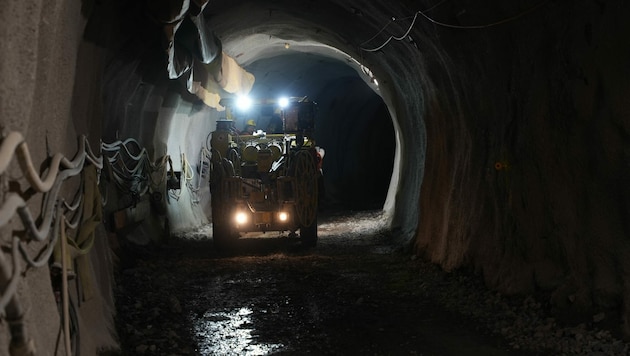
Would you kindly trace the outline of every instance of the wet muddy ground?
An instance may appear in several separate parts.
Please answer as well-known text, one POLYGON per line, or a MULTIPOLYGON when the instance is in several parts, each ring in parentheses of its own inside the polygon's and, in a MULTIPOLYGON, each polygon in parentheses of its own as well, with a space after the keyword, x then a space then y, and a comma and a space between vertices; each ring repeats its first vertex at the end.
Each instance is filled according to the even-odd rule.
MULTIPOLYGON (((123 355, 303 355, 525 355, 562 354, 548 349, 557 347, 543 337, 535 341, 533 328, 546 325, 542 309, 531 299, 507 299, 486 290, 474 277, 458 273, 446 274, 430 264, 392 247, 390 234, 383 230, 379 212, 364 213, 320 216, 318 247, 304 250, 297 240, 275 234, 243 237, 233 251, 220 253, 213 246, 208 227, 173 239, 165 247, 135 247, 132 258, 124 258, 116 292, 117 324, 123 355), (510 331, 524 314, 540 319, 536 324, 519 326, 524 331, 510 331), (503 335, 496 330, 508 330, 503 335)), ((545 334, 558 331, 553 322, 545 334)), ((579 348, 583 346, 569 343, 567 347, 579 348)))

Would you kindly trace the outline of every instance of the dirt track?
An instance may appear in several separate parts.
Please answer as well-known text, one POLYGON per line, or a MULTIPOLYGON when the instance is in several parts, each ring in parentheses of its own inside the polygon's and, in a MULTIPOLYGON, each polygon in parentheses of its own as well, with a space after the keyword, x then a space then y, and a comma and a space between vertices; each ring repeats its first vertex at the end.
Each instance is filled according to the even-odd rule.
MULTIPOLYGON (((446 274, 435 267, 392 248, 387 233, 382 232, 379 213, 367 212, 357 214, 320 217, 320 241, 315 249, 302 249, 297 240, 271 235, 243 238, 229 255, 219 254, 207 237, 208 228, 175 239, 162 248, 136 247, 134 259, 129 261, 118 277, 117 305, 118 311, 117 325, 125 355, 257 355, 272 354, 356 355, 503 355, 548 354, 544 352, 527 352, 513 349, 522 347, 513 341, 509 342, 492 333, 482 314, 493 314, 484 310, 499 302, 474 279, 456 274, 446 274), (472 313, 460 313, 459 302, 472 303, 472 313)), ((493 325, 510 327, 513 320, 510 316, 491 315, 493 325)))

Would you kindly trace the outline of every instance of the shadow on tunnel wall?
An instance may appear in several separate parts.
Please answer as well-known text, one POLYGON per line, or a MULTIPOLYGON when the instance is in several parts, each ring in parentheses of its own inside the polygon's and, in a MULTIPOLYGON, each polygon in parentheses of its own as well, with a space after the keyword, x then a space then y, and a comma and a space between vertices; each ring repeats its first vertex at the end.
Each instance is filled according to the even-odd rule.
POLYGON ((382 208, 386 197, 392 173, 395 147, 395 138, 392 120, 383 99, 375 93, 358 77, 344 77, 328 85, 318 97, 319 111, 317 134, 317 143, 327 151, 323 161, 325 196, 320 205, 325 209, 340 210, 346 209, 357 210, 369 210, 382 208))

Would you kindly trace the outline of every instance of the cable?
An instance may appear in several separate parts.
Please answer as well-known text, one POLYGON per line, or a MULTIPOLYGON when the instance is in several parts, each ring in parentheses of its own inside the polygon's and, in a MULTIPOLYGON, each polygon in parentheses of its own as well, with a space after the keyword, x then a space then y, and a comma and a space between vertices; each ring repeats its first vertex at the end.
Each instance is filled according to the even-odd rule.
MULTIPOLYGON (((367 44, 373 40, 380 34, 391 24, 397 20, 397 19, 393 18, 393 19, 389 21, 386 25, 373 36, 369 39, 360 44, 362 45, 367 44)), ((429 8, 424 10, 424 12, 427 12, 432 10, 436 8, 449 0, 444 0, 434 5, 429 8)), ((399 19, 401 20, 405 20, 416 16, 414 15, 415 16, 410 16, 399 19)))
MULTIPOLYGON (((182 163, 182 175, 184 182, 190 193, 191 197, 191 203, 196 204, 200 203, 200 199, 197 193, 198 193, 200 187, 200 183, 196 189, 194 186, 193 180, 194 178, 194 171, 188 160, 186 158, 184 153, 181 153, 182 163)), ((198 180, 199 182, 201 179, 201 175, 198 180)))
POLYGON ((43 226, 43 228, 38 227, 33 218, 33 217, 28 208, 20 208, 17 210, 23 224, 27 229, 31 237, 32 238, 37 241, 42 241, 47 238, 51 225, 54 212, 54 208, 59 191, 61 187, 61 183, 71 176, 77 175, 82 169, 82 164, 72 169, 63 170, 58 176, 50 190, 44 197, 44 208, 43 213, 44 217, 41 221, 40 226, 43 226))
POLYGON ((183 175, 186 181, 191 181, 194 177, 194 173, 190 164, 186 158, 185 154, 183 152, 181 155, 183 174, 183 175))
POLYGON ((444 27, 460 29, 478 29, 487 28, 503 24, 517 19, 532 12, 543 5, 551 0, 542 0, 542 1, 530 8, 519 13, 515 15, 496 22, 483 25, 462 26, 456 25, 452 25, 436 21, 432 19, 426 15, 422 12, 417 12, 428 20, 433 23, 444 27))
POLYGON ((201 183, 203 179, 207 177, 209 173, 210 157, 210 153, 207 148, 203 147, 202 147, 200 152, 199 167, 198 166, 199 172, 199 177, 197 181, 197 185, 195 189, 197 192, 201 187, 201 183))
POLYGON ((59 153, 55 154, 52 158, 46 176, 42 179, 39 175, 34 167, 27 144, 21 134, 17 132, 12 132, 3 140, 0 152, 1 157, 0 164, 0 173, 4 172, 11 160, 13 152, 17 155, 20 166, 31 186, 39 192, 46 192, 50 190, 60 170, 60 167, 69 168, 74 168, 80 161, 81 165, 85 155, 84 144, 85 140, 80 141, 81 146, 80 153, 71 163, 66 157, 59 153))
MULTIPOLYGON (((406 32, 402 36, 398 37, 391 35, 379 46, 372 48, 366 48, 359 45, 359 49, 369 52, 374 52, 378 51, 394 40, 400 41, 405 39, 411 31, 417 19, 418 15, 420 15, 432 23, 443 27, 457 29, 480 29, 492 27, 513 21, 536 10, 551 0, 542 0, 542 1, 528 9, 521 12, 515 15, 496 22, 482 25, 468 25, 470 26, 453 25, 437 21, 436 21, 424 13, 430 10, 418 11, 412 16, 406 17, 406 19, 413 17, 412 22, 406 32)), ((374 36, 368 40, 362 43, 362 45, 372 40, 394 21, 391 21, 374 36)), ((441 5, 443 2, 436 5, 441 5)))
POLYGON ((68 269, 66 257, 67 253, 67 242, 65 230, 65 217, 62 213, 60 221, 61 235, 62 272, 62 306, 63 318, 64 340, 67 355, 71 355, 72 351, 70 339, 70 331, 69 308, 68 278, 67 269, 68 269))
POLYGON ((140 145, 138 141, 132 138, 129 138, 123 141, 118 140, 111 143, 103 143, 102 150, 106 152, 111 156, 107 158, 111 174, 111 179, 118 190, 136 197, 143 195, 150 190, 158 190, 161 183, 165 176, 163 170, 168 156, 163 157, 154 163, 149 159, 148 151, 140 145), (152 175, 157 172, 160 176, 160 182, 156 182, 152 175), (130 148, 133 144, 133 151, 140 153, 134 154, 130 148))
MULTIPOLYGON (((43 194, 41 210, 36 218, 28 207, 24 197, 14 192, 7 192, 0 207, 0 227, 5 227, 17 213, 25 230, 13 235, 11 255, 13 263, 12 268, 4 257, 4 253, 0 252, 0 282, 2 290, 0 294, 0 315, 8 321, 11 334, 11 354, 35 355, 34 343, 27 337, 26 330, 22 320, 22 310, 17 297, 17 288, 22 274, 19 254, 29 267, 42 267, 49 263, 57 241, 62 238, 62 249, 67 248, 66 228, 83 230, 85 222, 81 222, 82 212, 84 205, 84 191, 80 188, 75 194, 71 203, 67 203, 64 199, 58 199, 62 185, 66 180, 83 172, 87 164, 94 164, 97 183, 100 178, 100 171, 109 160, 103 162, 103 156, 97 158, 93 153, 85 136, 80 136, 78 152, 71 161, 60 153, 48 156, 43 176, 38 173, 33 164, 28 146, 21 134, 13 131, 3 138, 0 147, 0 176, 4 173, 15 156, 23 174, 30 185, 29 190, 43 194), (32 241, 47 242, 33 258, 28 254, 33 252, 28 244, 32 241), (66 213, 72 216, 66 221, 66 213)), ((64 288, 64 320, 68 322, 67 265, 62 267, 63 279, 66 284, 64 288)), ((68 324, 65 328, 66 340, 66 350, 70 352, 68 324)), ((82 176, 80 186, 86 186, 82 176)), ((66 259, 62 257, 62 262, 67 263, 66 259)), ((67 255, 67 249, 61 255, 67 255)), ((126 146, 125 151, 131 155, 126 146)), ((100 219, 94 223, 102 223, 100 219)))
POLYGON ((5 260, 4 254, 0 254, 0 273, 2 273, 3 284, 7 283, 1 287, 3 288, 0 298, 0 312, 4 318, 6 315, 6 307, 17 292, 18 284, 20 280, 20 267, 18 255, 19 238, 14 236, 12 239, 12 271, 9 275, 9 263, 5 260))
POLYGON ((368 49, 361 47, 360 48, 365 51, 371 52, 375 52, 378 51, 387 45, 393 39, 397 40, 398 41, 402 40, 407 37, 408 33, 409 34, 413 27, 417 18, 417 16, 419 12, 415 12, 417 13, 414 16, 411 24, 403 36, 400 37, 390 36, 388 38, 384 43, 377 47, 376 48, 368 49))

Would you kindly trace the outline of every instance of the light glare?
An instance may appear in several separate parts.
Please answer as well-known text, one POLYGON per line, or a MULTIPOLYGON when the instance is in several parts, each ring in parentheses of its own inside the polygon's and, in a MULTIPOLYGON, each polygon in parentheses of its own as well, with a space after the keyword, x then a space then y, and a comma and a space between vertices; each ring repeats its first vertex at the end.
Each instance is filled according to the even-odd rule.
POLYGON ((288 219, 288 214, 285 212, 280 212, 278 215, 279 220, 283 222, 287 221, 288 219))
POLYGON ((235 217, 237 224, 242 225, 246 223, 247 221, 247 215, 243 212, 238 212, 235 217))
POLYGON ((288 106, 289 102, 288 98, 286 97, 281 97, 278 101, 279 106, 282 108, 286 108, 288 106))
POLYGON ((252 103, 251 97, 243 95, 242 96, 238 96, 236 101, 236 105, 238 109, 243 111, 247 110, 251 107, 252 103))

